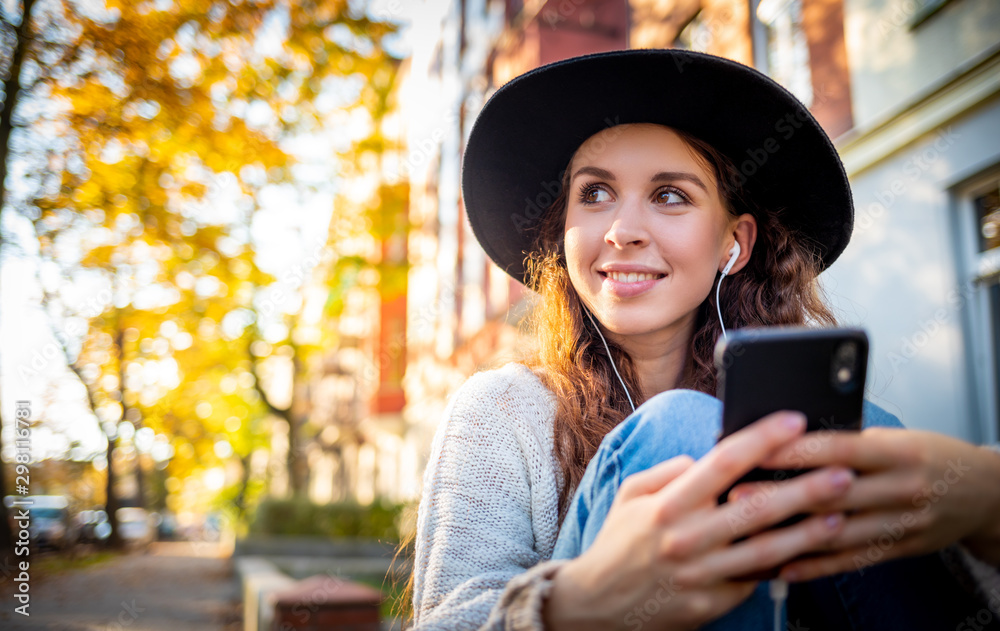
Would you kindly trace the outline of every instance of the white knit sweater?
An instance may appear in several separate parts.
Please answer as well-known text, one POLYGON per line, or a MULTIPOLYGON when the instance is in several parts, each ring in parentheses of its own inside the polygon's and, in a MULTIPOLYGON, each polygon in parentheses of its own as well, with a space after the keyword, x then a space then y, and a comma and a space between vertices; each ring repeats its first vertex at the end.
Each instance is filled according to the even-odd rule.
POLYGON ((502 368, 475 374, 453 396, 433 441, 418 514, 414 574, 414 624, 416 629, 478 629, 483 626, 510 580, 551 557, 558 533, 558 500, 563 478, 553 452, 554 396, 531 370, 521 364, 508 364, 502 368))

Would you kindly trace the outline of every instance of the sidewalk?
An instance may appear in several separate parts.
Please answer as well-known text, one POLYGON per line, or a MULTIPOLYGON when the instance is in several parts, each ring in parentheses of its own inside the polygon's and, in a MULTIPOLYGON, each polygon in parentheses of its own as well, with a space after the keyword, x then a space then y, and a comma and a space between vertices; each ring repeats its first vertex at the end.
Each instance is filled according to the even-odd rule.
POLYGON ((161 542, 152 544, 146 552, 132 553, 102 564, 45 578, 30 586, 30 618, 13 612, 17 603, 7 591, 0 606, 0 628, 9 631, 43 629, 75 631, 237 631, 241 628, 239 595, 228 550, 213 543, 161 542))

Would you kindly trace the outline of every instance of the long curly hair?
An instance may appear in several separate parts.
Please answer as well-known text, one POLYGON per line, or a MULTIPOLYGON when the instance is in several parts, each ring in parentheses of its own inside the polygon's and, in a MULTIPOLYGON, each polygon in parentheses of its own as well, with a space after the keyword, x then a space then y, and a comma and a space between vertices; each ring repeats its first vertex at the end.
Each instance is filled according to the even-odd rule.
MULTIPOLYGON (((565 478, 559 501, 561 523, 573 493, 604 436, 632 412, 626 394, 613 373, 613 360, 638 407, 643 399, 634 365, 627 353, 609 339, 610 357, 583 310, 581 300, 570 281, 564 251, 564 233, 570 172, 567 168, 561 193, 539 222, 533 251, 526 260, 528 286, 539 295, 529 320, 537 345, 534 354, 525 361, 557 396, 554 451, 565 478)), ((804 236, 789 229, 781 221, 783 209, 761 208, 748 196, 734 163, 707 143, 687 133, 673 129, 715 175, 723 206, 733 217, 750 212, 758 222, 757 239, 747 265, 727 280, 720 289, 723 317, 731 328, 811 324, 836 325, 835 318, 823 301, 816 280, 822 260, 804 236)), ((716 316, 715 294, 713 290, 698 309, 687 365, 679 386, 715 395, 714 347, 722 331, 716 316)))

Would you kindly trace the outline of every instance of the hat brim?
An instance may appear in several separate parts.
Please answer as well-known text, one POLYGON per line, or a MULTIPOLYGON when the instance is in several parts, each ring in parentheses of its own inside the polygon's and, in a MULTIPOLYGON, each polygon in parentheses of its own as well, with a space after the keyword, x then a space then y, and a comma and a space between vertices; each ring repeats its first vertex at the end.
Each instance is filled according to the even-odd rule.
POLYGON ((853 228, 853 204, 847 176, 833 143, 805 106, 787 90, 757 70, 723 58, 684 50, 641 50, 633 49, 574 58, 540 67, 516 78, 499 88, 483 107, 470 134, 463 158, 462 185, 465 208, 474 234, 494 263, 517 280, 525 281, 524 258, 531 249, 539 220, 561 190, 561 176, 577 148, 591 136, 616 125, 641 122, 661 124, 693 134, 727 156, 740 172, 747 192, 763 209, 780 210, 783 224, 799 232, 818 253, 824 269, 833 263, 847 245, 853 228))

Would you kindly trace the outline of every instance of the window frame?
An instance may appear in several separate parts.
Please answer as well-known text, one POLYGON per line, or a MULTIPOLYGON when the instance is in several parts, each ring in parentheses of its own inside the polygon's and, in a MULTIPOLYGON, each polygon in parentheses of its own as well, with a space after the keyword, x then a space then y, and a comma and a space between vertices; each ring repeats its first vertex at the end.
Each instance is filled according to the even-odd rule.
POLYGON ((990 285, 1000 284, 1000 246, 980 252, 978 216, 975 202, 979 197, 1000 187, 1000 164, 993 164, 951 191, 954 209, 953 216, 956 240, 957 266, 964 309, 964 335, 970 374, 969 393, 975 417, 974 422, 982 443, 993 444, 1000 442, 1000 348, 1000 339, 993 339, 995 327, 994 320, 1000 320, 1000 308, 996 314, 990 314, 990 285), (983 274, 987 267, 993 267, 992 273, 983 274))

